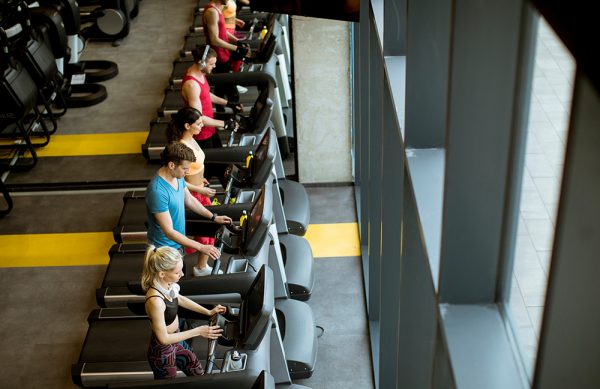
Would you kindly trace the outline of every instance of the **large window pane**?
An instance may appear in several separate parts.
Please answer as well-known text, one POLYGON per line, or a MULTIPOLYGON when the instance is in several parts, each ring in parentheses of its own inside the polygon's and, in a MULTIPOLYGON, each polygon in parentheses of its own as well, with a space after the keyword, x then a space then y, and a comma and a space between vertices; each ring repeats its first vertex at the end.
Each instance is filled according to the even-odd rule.
POLYGON ((527 144, 520 207, 520 213, 511 290, 508 310, 526 371, 531 380, 535 362, 545 298, 555 226, 563 167, 575 66, 573 58, 546 22, 542 19, 539 24, 527 136, 527 144))

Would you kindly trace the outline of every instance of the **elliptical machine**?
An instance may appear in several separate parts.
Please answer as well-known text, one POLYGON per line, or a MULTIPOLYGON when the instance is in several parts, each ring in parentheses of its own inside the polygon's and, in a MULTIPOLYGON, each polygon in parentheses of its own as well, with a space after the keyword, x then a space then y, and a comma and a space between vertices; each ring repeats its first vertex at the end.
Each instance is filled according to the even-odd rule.
POLYGON ((137 15, 138 9, 138 4, 137 0, 81 0, 81 20, 83 27, 81 30, 81 36, 85 39, 112 41, 114 45, 119 45, 122 39, 129 35, 131 17, 137 15))
POLYGON ((118 73, 118 65, 112 61, 96 60, 79 61, 79 56, 84 47, 79 36, 80 24, 79 7, 76 0, 42 0, 38 2, 39 6, 31 9, 32 19, 35 24, 44 24, 47 28, 51 37, 50 39, 59 69, 68 81, 69 89, 65 96, 67 106, 72 108, 92 106, 106 100, 107 92, 104 86, 96 83, 115 77, 118 73))

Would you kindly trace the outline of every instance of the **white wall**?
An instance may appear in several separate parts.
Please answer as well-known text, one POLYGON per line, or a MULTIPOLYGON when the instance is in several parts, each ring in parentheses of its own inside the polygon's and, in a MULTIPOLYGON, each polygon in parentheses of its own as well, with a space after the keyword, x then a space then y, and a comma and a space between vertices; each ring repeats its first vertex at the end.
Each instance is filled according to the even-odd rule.
POLYGON ((299 171, 299 181, 303 183, 328 183, 351 182, 351 115, 349 55, 350 36, 349 31, 349 23, 322 19, 293 16, 293 50, 298 159, 299 171))

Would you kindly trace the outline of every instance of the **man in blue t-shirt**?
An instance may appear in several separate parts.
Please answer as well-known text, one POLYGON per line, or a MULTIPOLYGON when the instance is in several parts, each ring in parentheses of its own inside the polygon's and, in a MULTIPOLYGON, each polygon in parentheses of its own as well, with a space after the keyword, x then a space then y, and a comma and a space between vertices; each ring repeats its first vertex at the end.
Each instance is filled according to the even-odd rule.
POLYGON ((207 209, 195 198, 191 195, 186 185, 184 178, 189 168, 191 163, 195 162, 195 155, 189 147, 182 143, 172 141, 161 154, 162 166, 148 184, 146 195, 146 199, 148 227, 148 243, 156 247, 169 246, 178 249, 182 247, 190 248, 206 254, 211 258, 216 259, 220 256, 219 250, 211 245, 204 245, 187 237, 185 233, 185 207, 198 214, 220 224, 232 224, 232 219, 227 216, 218 216, 207 209))

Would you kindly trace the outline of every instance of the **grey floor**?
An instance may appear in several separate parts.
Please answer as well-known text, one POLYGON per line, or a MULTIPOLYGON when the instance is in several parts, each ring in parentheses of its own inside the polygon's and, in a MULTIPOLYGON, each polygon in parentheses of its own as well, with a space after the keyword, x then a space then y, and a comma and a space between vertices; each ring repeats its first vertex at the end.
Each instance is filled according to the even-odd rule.
MULTIPOLYGON (((74 388, 71 382, 70 367, 77 359, 87 328, 86 317, 95 306, 95 288, 100 285, 106 266, 77 267, 0 268, 0 281, 4 288, 0 298, 0 335, 4 345, 0 349, 0 362, 2 369, 0 388, 74 388)), ((120 65, 119 77, 104 83, 109 91, 109 99, 96 107, 70 110, 59 122, 59 134, 99 133, 145 131, 162 99, 172 65, 183 42, 183 37, 192 19, 193 0, 179 0, 176 7, 164 0, 145 0, 141 3, 140 14, 133 23, 130 35, 119 48, 106 43, 89 43, 83 58, 96 59, 112 59, 120 65)), ((317 364, 313 377, 297 382, 313 388, 372 388, 372 372, 360 261, 359 257, 316 258, 316 287, 309 304, 313 309, 317 323, 326 330, 320 339, 317 364)), ((117 221, 122 205, 122 192, 95 194, 81 193, 36 195, 24 194, 14 196, 15 208, 7 218, 0 220, 0 234, 25 234, 71 232, 110 231, 117 221)), ((43 158, 33 172, 9 175, 8 183, 77 182, 95 180, 148 178, 157 166, 148 166, 140 155, 96 158, 91 157, 43 158)), ((352 187, 310 187, 312 223, 356 222, 352 187)))

